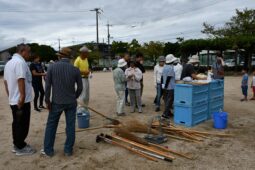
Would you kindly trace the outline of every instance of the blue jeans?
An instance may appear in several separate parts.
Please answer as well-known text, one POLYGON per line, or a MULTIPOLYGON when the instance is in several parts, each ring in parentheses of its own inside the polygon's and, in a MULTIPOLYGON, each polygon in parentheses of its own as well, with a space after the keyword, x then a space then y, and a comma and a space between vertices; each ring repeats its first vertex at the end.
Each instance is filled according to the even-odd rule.
POLYGON ((156 107, 160 107, 160 101, 163 94, 162 89, 162 85, 159 83, 157 83, 156 91, 157 91, 156 97, 155 100, 156 107))
POLYGON ((167 117, 170 117, 172 113, 171 114, 171 109, 173 109, 174 95, 174 90, 165 90, 165 94, 164 98, 165 104, 165 110, 163 114, 163 115, 167 117))
POLYGON ((52 103, 51 109, 49 113, 46 128, 44 142, 44 150, 47 155, 52 156, 54 155, 54 145, 56 133, 60 117, 63 111, 65 112, 66 124, 66 139, 64 147, 64 152, 67 153, 72 153, 73 151, 73 147, 75 140, 75 127, 76 115, 76 111, 77 103, 69 104, 56 104, 52 103))
POLYGON ((248 86, 242 86, 242 92, 245 97, 247 97, 248 93, 248 86))

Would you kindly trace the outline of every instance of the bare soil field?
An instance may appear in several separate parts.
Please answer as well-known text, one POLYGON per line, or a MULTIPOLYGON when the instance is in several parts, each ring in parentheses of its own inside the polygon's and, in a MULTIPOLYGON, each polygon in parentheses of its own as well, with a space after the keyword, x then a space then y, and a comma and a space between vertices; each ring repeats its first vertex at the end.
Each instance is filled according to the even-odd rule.
MULTIPOLYGON (((172 149, 193 155, 195 159, 189 160, 176 156, 176 159, 171 163, 162 161, 154 162, 147 160, 118 147, 104 143, 95 143, 96 136, 101 133, 111 133, 111 129, 100 129, 76 133, 76 143, 74 149, 74 155, 71 157, 65 157, 63 151, 65 138, 65 134, 58 134, 55 143, 55 156, 51 158, 45 158, 40 155, 40 149, 42 148, 45 126, 48 114, 47 109, 39 113, 32 110, 31 117, 30 131, 27 140, 27 142, 36 148, 38 152, 31 156, 18 157, 11 152, 12 146, 12 140, 11 129, 12 119, 11 112, 4 89, 2 76, 0 79, 0 143, 0 170, 23 170, 48 169, 79 169, 86 170, 103 169, 107 170, 122 169, 126 170, 161 169, 159 170, 172 169, 184 170, 188 169, 215 170, 235 169, 240 170, 255 169, 255 101, 240 102, 241 95, 241 91, 240 87, 241 77, 226 77, 225 82, 225 106, 224 110, 229 113, 229 121, 227 129, 220 132, 235 134, 233 138, 224 138, 212 137, 205 140, 202 144, 191 143, 174 139, 170 139, 165 145, 172 149)), ((91 95, 90 106, 103 113, 105 113, 109 116, 116 117, 115 112, 115 102, 116 96, 113 85, 112 73, 101 73, 94 73, 91 82, 91 95)), ((142 114, 136 113, 129 113, 129 108, 125 107, 127 116, 119 118, 123 122, 128 119, 133 118, 146 122, 153 116, 163 112, 155 113, 153 103, 155 95, 155 91, 153 83, 153 72, 146 72, 144 79, 144 84, 143 103, 147 104, 142 114)), ((221 131, 214 129, 212 120, 196 125, 193 129, 216 132, 221 131)), ((110 122, 91 112, 91 127, 96 127, 110 122)), ((65 132, 65 119, 63 114, 58 127, 58 132, 65 132)), ((251 91, 249 88, 249 94, 251 97, 251 91)))

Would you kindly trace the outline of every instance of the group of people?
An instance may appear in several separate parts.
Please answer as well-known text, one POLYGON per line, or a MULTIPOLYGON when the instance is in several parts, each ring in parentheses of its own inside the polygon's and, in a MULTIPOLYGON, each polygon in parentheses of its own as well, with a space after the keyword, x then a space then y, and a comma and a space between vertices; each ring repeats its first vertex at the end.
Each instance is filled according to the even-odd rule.
POLYGON ((29 130, 31 111, 30 103, 33 99, 32 88, 34 88, 34 107, 36 111, 40 111, 40 109, 44 109, 43 102, 44 94, 46 106, 49 111, 45 132, 44 143, 43 149, 41 151, 42 155, 50 156, 54 156, 54 145, 57 127, 61 115, 64 111, 66 119, 66 141, 64 147, 64 152, 66 156, 71 156, 73 152, 73 147, 75 140, 75 127, 76 117, 77 99, 79 98, 79 104, 86 107, 89 102, 89 79, 91 72, 88 61, 88 55, 90 50, 85 46, 80 49, 80 56, 77 57, 73 66, 70 61, 72 51, 68 48, 63 48, 56 54, 59 58, 58 62, 51 64, 47 70, 46 74, 39 63, 40 57, 35 55, 33 58, 33 63, 31 63, 29 68, 26 62, 30 60, 30 47, 24 43, 17 46, 16 52, 6 64, 4 72, 4 81, 6 92, 8 96, 13 118, 12 126, 13 146, 12 152, 18 156, 35 154, 36 150, 31 146, 25 142, 29 130), (44 93, 42 78, 45 77, 45 91, 44 93), (37 103, 40 92, 40 100, 39 107, 38 107, 37 103))
MULTIPOLYGON (((183 81, 202 80, 206 80, 207 76, 202 77, 197 74, 198 73, 195 69, 195 66, 199 65, 200 61, 198 55, 193 55, 189 60, 185 60, 181 63, 180 59, 176 57, 172 54, 169 54, 165 57, 161 55, 158 59, 158 64, 154 68, 154 84, 156 91, 156 96, 154 100, 155 107, 155 111, 158 112, 160 111, 161 98, 163 97, 165 105, 163 114, 162 115, 163 118, 168 119, 173 115, 172 109, 173 109, 174 96, 174 92, 175 84, 183 81)), ((139 52, 135 57, 131 57, 126 53, 118 62, 118 66, 113 72, 113 77, 115 86, 115 90, 117 95, 117 115, 121 116, 125 115, 124 111, 124 107, 128 100, 127 97, 129 93, 130 99, 130 111, 131 113, 135 112, 135 108, 138 108, 138 112, 142 114, 142 98, 141 100, 143 85, 143 74, 145 71, 142 65, 143 57, 139 52)), ((224 79, 224 63, 221 54, 217 52, 216 62, 212 66, 212 73, 214 79, 224 79)))
MULTIPOLYGON (((25 142, 29 129, 31 110, 30 102, 33 100, 32 87, 34 90, 34 109, 37 111, 47 108, 49 112, 45 131, 44 144, 41 154, 52 157, 54 154, 54 145, 57 128, 61 114, 64 112, 66 119, 66 141, 64 147, 64 152, 66 156, 71 156, 73 152, 73 148, 75 140, 75 125, 77 105, 87 107, 89 103, 89 79, 91 76, 91 71, 88 59, 90 50, 84 45, 80 50, 80 56, 78 56, 73 64, 70 62, 72 50, 68 48, 62 48, 57 54, 60 60, 50 65, 46 73, 43 69, 40 63, 40 57, 34 54, 33 61, 28 68, 26 61, 30 61, 30 47, 24 43, 17 46, 17 51, 7 63, 4 72, 4 81, 6 92, 8 96, 13 118, 12 128, 13 144, 12 152, 19 156, 32 154, 36 152, 34 148, 25 142), (46 108, 43 104, 43 99, 45 95, 46 108), (43 79, 45 79, 45 92, 43 86, 43 79), (40 95, 39 107, 37 101, 40 95)), ((155 108, 156 112, 160 111, 161 98, 163 97, 165 105, 162 117, 168 120, 172 114, 175 84, 183 81, 200 80, 208 79, 205 77, 200 77, 195 70, 195 66, 199 64, 199 58, 196 54, 186 61, 181 61, 172 54, 169 54, 165 57, 161 55, 158 59, 158 63, 154 68, 154 83, 156 91, 156 96, 154 100, 155 108)), ((142 114, 144 105, 142 101, 143 87, 143 75, 145 71, 143 64, 143 54, 139 53, 131 57, 127 52, 118 62, 117 68, 113 72, 114 85, 117 96, 117 105, 116 111, 118 116, 125 115, 124 109, 125 105, 130 107, 130 113, 137 111, 142 114)), ((219 53, 212 67, 213 79, 224 79, 224 63, 221 55, 219 53)), ((242 84, 242 89, 245 96, 243 100, 247 100, 248 75, 245 69, 242 84)), ((255 94, 255 71, 254 73, 252 87, 255 94)), ((255 95, 251 98, 255 100, 255 95)))

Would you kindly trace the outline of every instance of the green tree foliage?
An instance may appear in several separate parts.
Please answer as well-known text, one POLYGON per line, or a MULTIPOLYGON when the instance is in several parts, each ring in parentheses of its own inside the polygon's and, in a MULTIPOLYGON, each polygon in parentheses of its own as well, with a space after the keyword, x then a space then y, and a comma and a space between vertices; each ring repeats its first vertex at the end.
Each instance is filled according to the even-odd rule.
POLYGON ((36 43, 31 43, 33 44, 28 44, 31 48, 31 52, 36 54, 40 56, 41 57, 41 61, 47 61, 47 62, 51 60, 55 60, 57 59, 56 52, 51 46, 44 45, 40 45, 36 43))
POLYGON ((156 64, 157 58, 162 55, 163 55, 164 49, 164 43, 157 41, 151 41, 148 43, 144 43, 143 48, 141 48, 141 52, 143 52, 145 56, 145 58, 154 62, 154 64, 156 64))
POLYGON ((127 42, 117 41, 113 41, 112 44, 112 52, 116 55, 120 55, 124 53, 128 52, 128 47, 129 47, 127 42))
POLYGON ((163 51, 163 53, 166 57, 167 54, 173 54, 177 57, 178 56, 180 56, 180 44, 178 42, 174 43, 168 42, 166 43, 165 43, 163 51))
POLYGON ((230 21, 226 22, 224 26, 220 28, 215 28, 214 26, 207 23, 203 23, 204 28, 202 31, 202 33, 204 33, 210 36, 211 37, 226 37, 241 36, 239 35, 246 36, 255 36, 255 10, 253 9, 244 9, 243 11, 236 9, 236 15, 231 18, 230 21))
POLYGON ((141 51, 141 46, 137 40, 135 39, 133 39, 128 45, 128 51, 131 55, 135 55, 137 52, 141 51))

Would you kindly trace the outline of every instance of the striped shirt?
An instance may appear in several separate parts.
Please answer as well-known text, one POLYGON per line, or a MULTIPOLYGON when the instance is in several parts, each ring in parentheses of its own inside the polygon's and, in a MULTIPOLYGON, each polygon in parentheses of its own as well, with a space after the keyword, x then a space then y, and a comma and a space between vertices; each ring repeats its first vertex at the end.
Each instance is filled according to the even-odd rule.
POLYGON ((47 72, 46 78, 45 91, 45 99, 46 103, 53 102, 51 103, 60 104, 71 104, 75 103, 77 98, 79 97, 81 93, 83 88, 82 84, 82 80, 79 69, 75 68, 72 64, 71 66, 70 60, 66 58, 61 58, 60 61, 50 66, 47 72), (52 99, 50 99, 51 93, 51 88, 52 90, 52 99), (75 88, 75 87, 77 83, 77 88, 75 88))

